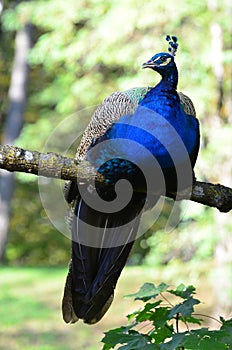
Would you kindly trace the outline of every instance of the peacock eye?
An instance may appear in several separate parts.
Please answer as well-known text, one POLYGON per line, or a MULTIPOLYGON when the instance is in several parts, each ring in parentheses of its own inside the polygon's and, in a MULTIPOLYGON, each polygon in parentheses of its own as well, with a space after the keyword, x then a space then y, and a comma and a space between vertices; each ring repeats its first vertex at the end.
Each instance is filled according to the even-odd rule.
POLYGON ((161 55, 160 59, 162 62, 166 61, 166 57, 162 56, 161 55))

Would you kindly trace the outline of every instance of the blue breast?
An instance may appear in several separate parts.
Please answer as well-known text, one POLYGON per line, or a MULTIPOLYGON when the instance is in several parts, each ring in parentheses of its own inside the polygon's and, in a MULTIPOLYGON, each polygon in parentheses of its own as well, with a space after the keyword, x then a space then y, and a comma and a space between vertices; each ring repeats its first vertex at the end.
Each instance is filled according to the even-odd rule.
POLYGON ((114 158, 123 158, 135 163, 139 166, 146 163, 149 164, 153 157, 157 160, 162 168, 167 168, 173 166, 173 163, 182 163, 194 149, 198 141, 198 121, 193 117, 185 114, 180 103, 179 97, 175 90, 171 88, 169 84, 161 83, 148 92, 144 99, 140 103, 134 114, 130 115, 122 116, 118 122, 113 124, 104 135, 97 140, 95 147, 88 152, 88 159, 98 167, 108 160, 114 158))

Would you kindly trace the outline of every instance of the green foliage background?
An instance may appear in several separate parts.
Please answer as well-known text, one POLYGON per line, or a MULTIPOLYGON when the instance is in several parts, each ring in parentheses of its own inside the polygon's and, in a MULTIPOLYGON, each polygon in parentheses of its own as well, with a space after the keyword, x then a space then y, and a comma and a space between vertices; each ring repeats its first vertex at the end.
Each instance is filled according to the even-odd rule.
MULTIPOLYGON (((31 66, 28 103, 25 115, 25 124, 17 145, 30 149, 42 150, 46 141, 58 123, 74 113, 79 114, 78 131, 83 129, 91 115, 93 107, 101 102, 103 98, 114 91, 127 89, 131 87, 152 85, 158 83, 159 77, 151 72, 141 70, 141 64, 155 53, 168 49, 164 38, 167 33, 178 35, 180 43, 179 50, 176 60, 179 68, 179 90, 189 95, 194 102, 201 125, 202 143, 196 170, 196 178, 231 185, 231 136, 232 132, 231 93, 231 64, 232 60, 231 21, 232 8, 230 2, 216 0, 212 2, 204 0, 171 1, 107 0, 83 0, 77 1, 43 0, 15 2, 6 1, 3 13, 0 41, 3 49, 0 54, 0 79, 2 114, 3 122, 7 112, 7 92, 9 84, 14 43, 14 32, 27 22, 34 24, 34 45, 30 53, 29 61, 31 66), (222 31, 224 77, 223 78, 223 104, 219 111, 217 107, 219 95, 215 69, 214 45, 211 31, 214 24, 219 25, 222 31)), ((151 266, 169 263, 177 264, 188 261, 212 260, 217 243, 221 239, 229 238, 232 227, 231 213, 221 219, 215 210, 192 203, 181 203, 178 214, 183 222, 171 232, 165 233, 161 229, 168 215, 169 205, 167 201, 165 213, 146 235, 136 242, 130 262, 137 263, 142 261, 151 266)), ((17 185, 12 207, 12 218, 7 255, 9 264, 49 265, 66 264, 69 258, 69 241, 54 228, 47 218, 38 196, 37 178, 24 175, 17 175, 17 185)))

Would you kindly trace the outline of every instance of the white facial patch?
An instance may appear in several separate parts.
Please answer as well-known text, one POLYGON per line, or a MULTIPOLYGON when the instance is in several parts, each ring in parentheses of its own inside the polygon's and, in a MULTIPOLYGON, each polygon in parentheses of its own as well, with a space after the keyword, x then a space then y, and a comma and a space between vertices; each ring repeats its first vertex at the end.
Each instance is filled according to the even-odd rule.
POLYGON ((169 64, 171 60, 171 58, 169 57, 162 63, 158 65, 160 66, 164 66, 169 64))

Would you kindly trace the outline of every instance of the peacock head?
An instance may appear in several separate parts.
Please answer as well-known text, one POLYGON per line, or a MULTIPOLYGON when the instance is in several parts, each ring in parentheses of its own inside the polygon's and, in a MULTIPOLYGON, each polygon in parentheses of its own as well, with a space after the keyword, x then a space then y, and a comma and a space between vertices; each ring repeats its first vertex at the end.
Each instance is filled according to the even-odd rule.
POLYGON ((147 62, 143 63, 142 68, 150 68, 156 71, 162 75, 160 76, 165 76, 170 73, 175 69, 176 65, 174 59, 175 54, 177 50, 178 45, 177 42, 178 38, 174 36, 170 37, 168 34, 166 38, 166 39, 169 43, 169 47, 168 49, 169 53, 163 52, 155 54, 152 58, 147 61, 147 62))
POLYGON ((162 52, 157 54, 156 54, 150 59, 147 62, 143 63, 142 68, 150 68, 156 71, 162 75, 162 76, 169 71, 171 71, 173 67, 175 67, 174 57, 170 54, 168 53, 162 52))

